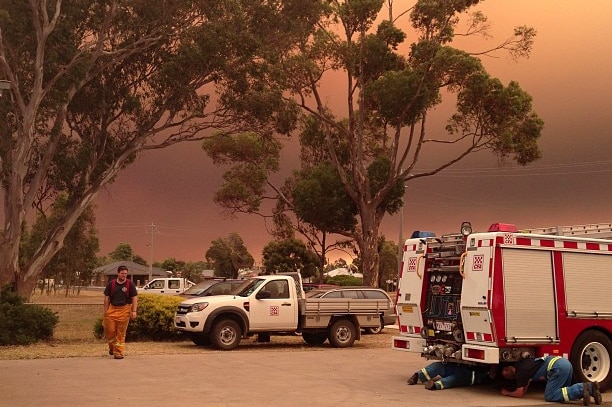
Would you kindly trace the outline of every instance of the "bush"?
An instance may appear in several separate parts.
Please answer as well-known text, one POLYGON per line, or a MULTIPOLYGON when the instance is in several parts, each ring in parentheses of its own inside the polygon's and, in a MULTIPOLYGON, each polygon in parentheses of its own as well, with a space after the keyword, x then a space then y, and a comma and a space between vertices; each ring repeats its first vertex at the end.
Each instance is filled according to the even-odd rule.
POLYGON ((326 283, 331 284, 342 286, 359 286, 363 284, 363 279, 352 276, 346 275, 339 275, 326 279, 326 283))
MULTIPOLYGON (((129 322, 126 340, 151 340, 155 341, 174 340, 179 340, 183 339, 180 333, 174 327, 173 318, 178 305, 183 299, 179 297, 150 294, 138 294, 138 314, 136 319, 129 322)), ((103 331, 102 318, 99 318, 94 325, 94 336, 99 339, 104 337, 103 331)))
POLYGON ((0 291, 0 346, 11 345, 28 345, 43 340, 51 339, 53 335, 53 331, 59 320, 57 314, 48 309, 38 305, 26 304, 24 299, 20 297, 9 288, 6 287, 0 291))

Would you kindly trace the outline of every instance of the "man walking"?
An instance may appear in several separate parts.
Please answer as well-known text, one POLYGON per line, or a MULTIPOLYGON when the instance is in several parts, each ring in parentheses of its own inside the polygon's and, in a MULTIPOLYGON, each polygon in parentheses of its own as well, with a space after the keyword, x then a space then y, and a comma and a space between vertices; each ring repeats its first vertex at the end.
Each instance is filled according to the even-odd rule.
POLYGON ((128 269, 125 265, 120 265, 117 271, 117 278, 106 285, 104 292, 104 311, 103 324, 105 337, 108 344, 109 354, 114 356, 115 359, 124 359, 125 339, 129 321, 136 318, 138 301, 136 288, 132 282, 127 279, 128 269))

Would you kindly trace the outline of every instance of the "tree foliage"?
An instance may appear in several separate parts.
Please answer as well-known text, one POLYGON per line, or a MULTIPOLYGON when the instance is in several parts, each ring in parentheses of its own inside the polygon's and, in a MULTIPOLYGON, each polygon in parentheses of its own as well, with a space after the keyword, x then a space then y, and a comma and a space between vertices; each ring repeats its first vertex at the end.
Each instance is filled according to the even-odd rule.
MULTIPOLYGON (((95 224, 94 207, 88 207, 83 212, 65 238, 64 245, 46 266, 40 277, 47 279, 51 279, 56 282, 62 282, 67 294, 69 289, 74 285, 87 286, 93 277, 93 269, 98 265, 96 256, 99 249, 99 241, 95 224)), ((55 227, 65 210, 67 202, 67 194, 59 194, 55 200, 48 217, 43 213, 39 213, 33 226, 22 244, 20 256, 21 260, 30 258, 46 236, 49 230, 55 227)))
POLYGON ((161 263, 160 267, 165 271, 172 271, 175 276, 179 273, 180 273, 182 269, 185 265, 185 263, 186 262, 177 260, 174 258, 168 258, 161 263))
POLYGON ((297 118, 296 104, 278 103, 282 89, 277 86, 253 88, 245 97, 243 90, 258 81, 273 83, 278 73, 264 70, 262 61, 276 60, 309 34, 321 12, 321 3, 296 0, 254 2, 250 0, 193 1, 175 0, 144 1, 140 0, 33 0, 28 2, 6 1, 0 3, 0 79, 10 81, 10 97, 0 98, 0 114, 8 119, 0 122, 0 155, 4 208, 4 226, 0 241, 0 285, 11 282, 19 292, 28 296, 44 267, 61 248, 68 232, 99 192, 143 152, 167 147, 180 142, 205 138, 209 130, 225 133, 249 130, 261 135, 287 132, 297 118), (32 209, 46 210, 50 199, 62 191, 68 194, 66 209, 32 256, 19 265, 19 245, 32 209))
POLYGON ((251 268, 254 264, 254 258, 248 251, 241 237, 236 233, 232 233, 226 238, 220 238, 213 240, 211 246, 207 251, 205 255, 207 262, 211 263, 215 272, 215 276, 237 279, 239 270, 245 268, 251 268))
MULTIPOLYGON (((329 242, 327 238, 330 233, 337 233, 337 230, 350 230, 354 224, 355 208, 344 192, 343 188, 331 166, 311 161, 303 161, 304 169, 296 172, 285 180, 284 186, 277 188, 269 179, 270 175, 278 170, 282 145, 278 140, 261 137, 252 133, 244 133, 229 135, 218 135, 204 141, 203 148, 216 164, 231 166, 223 176, 224 181, 221 187, 215 194, 215 202, 222 206, 230 215, 238 212, 263 215, 266 219, 272 217, 273 225, 272 234, 281 241, 286 239, 293 240, 297 232, 305 239, 310 250, 318 254, 320 269, 325 263, 326 253, 335 248, 350 245, 346 240, 329 242), (269 200, 277 200, 271 214, 268 206, 262 205, 269 200), (271 188, 274 194, 268 194, 271 188), (307 168, 309 164, 315 168, 307 168)), ((313 138, 311 151, 322 146, 316 144, 317 140, 313 138)), ((308 271, 311 275, 315 271, 308 271)))
POLYGON ((134 257, 134 253, 132 248, 130 244, 122 242, 118 244, 114 250, 108 254, 110 260, 115 261, 132 261, 134 257))
POLYGON ((335 170, 328 162, 324 162, 310 169, 302 171, 296 175, 296 181, 293 187, 291 196, 295 214, 302 220, 315 226, 319 229, 328 232, 349 231, 354 228, 356 221, 357 208, 347 195, 335 170))
POLYGON ((189 280, 197 283, 203 279, 203 271, 213 269, 207 262, 201 261, 196 262, 185 262, 182 268, 181 272, 181 276, 189 280))
POLYGON ((385 239, 382 235, 380 241, 378 250, 379 254, 379 276, 378 287, 388 287, 387 281, 393 281, 398 279, 398 252, 397 243, 385 239))
POLYGON ((275 274, 283 272, 292 272, 299 271, 302 277, 306 278, 314 276, 319 263, 319 259, 316 253, 308 249, 302 240, 294 239, 279 240, 271 241, 264 247, 262 255, 262 265, 266 274, 275 274))

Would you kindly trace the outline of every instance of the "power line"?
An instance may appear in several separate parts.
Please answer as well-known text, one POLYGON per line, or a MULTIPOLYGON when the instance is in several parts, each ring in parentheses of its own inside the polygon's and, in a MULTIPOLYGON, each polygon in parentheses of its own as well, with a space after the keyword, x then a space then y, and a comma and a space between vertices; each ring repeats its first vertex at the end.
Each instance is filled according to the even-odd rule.
POLYGON ((566 172, 537 173, 513 174, 472 174, 468 173, 462 174, 447 174, 443 172, 439 173, 435 175, 436 177, 457 178, 469 178, 492 177, 523 177, 546 176, 571 175, 592 174, 599 173, 603 173, 612 172, 612 169, 607 169, 603 170, 578 171, 566 172))
MULTIPOLYGON (((457 178, 502 177, 522 177, 545 176, 568 175, 595 174, 612 172, 612 168, 573 170, 585 167, 599 166, 612 164, 612 160, 599 161, 576 163, 563 163, 547 165, 524 167, 514 167, 508 168, 500 167, 468 168, 454 169, 452 168, 446 169, 435 175, 436 177, 457 178), (552 170, 558 170, 561 169, 569 169, 572 171, 558 171, 546 172, 552 170)), ((416 171, 423 172, 431 171, 434 169, 419 169, 416 171)))
MULTIPOLYGON (((155 224, 155 234, 164 237, 175 237, 199 235, 206 235, 206 228, 198 228, 198 229, 155 224), (168 231, 172 231, 185 232, 187 233, 170 233, 168 231)), ((141 224, 102 224, 97 226, 97 229, 120 229, 124 228, 135 229, 143 228, 148 236, 151 232, 151 224, 139 223, 141 224)))
MULTIPOLYGON (((612 164, 612 160, 600 160, 598 161, 581 162, 569 163, 562 163, 543 165, 535 165, 515 167, 505 167, 505 169, 520 171, 526 171, 535 169, 537 170, 551 168, 555 169, 556 168, 577 167, 597 165, 603 165, 612 164)), ((466 172, 474 170, 483 171, 499 171, 500 169, 504 169, 504 167, 482 167, 484 168, 464 169, 451 168, 444 170, 451 172, 466 172)))
POLYGON ((159 234, 159 232, 155 224, 151 223, 149 227, 150 227, 150 232, 149 253, 149 281, 151 281, 152 277, 153 252, 153 244, 154 240, 153 238, 155 234, 159 234))

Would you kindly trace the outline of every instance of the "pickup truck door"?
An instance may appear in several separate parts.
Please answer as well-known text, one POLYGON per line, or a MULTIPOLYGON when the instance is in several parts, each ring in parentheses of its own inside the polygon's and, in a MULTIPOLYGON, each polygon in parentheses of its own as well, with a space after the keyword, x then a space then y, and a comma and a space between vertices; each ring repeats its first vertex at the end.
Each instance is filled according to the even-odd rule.
POLYGON ((168 279, 167 282, 167 290, 164 292, 167 294, 178 294, 182 293, 183 289, 182 288, 182 281, 179 277, 175 279, 168 279))
POLYGON ((162 294, 166 292, 166 281, 163 279, 155 279, 153 280, 152 280, 143 287, 144 292, 154 294, 162 294))
POLYGON ((288 280, 273 280, 266 283, 259 291, 267 291, 271 293, 271 298, 257 299, 253 296, 250 302, 250 329, 256 331, 258 330, 263 331, 274 330, 278 331, 285 330, 294 330, 297 326, 297 300, 291 297, 291 293, 288 280))

